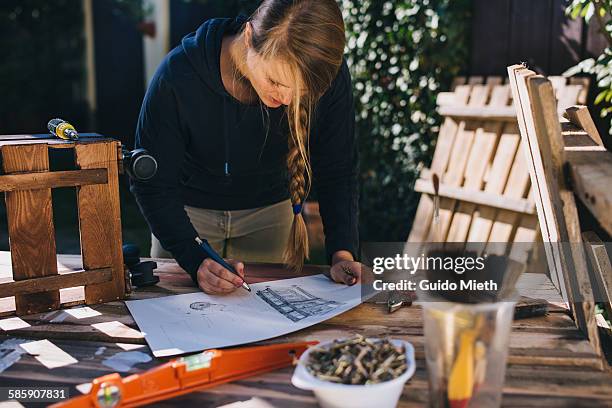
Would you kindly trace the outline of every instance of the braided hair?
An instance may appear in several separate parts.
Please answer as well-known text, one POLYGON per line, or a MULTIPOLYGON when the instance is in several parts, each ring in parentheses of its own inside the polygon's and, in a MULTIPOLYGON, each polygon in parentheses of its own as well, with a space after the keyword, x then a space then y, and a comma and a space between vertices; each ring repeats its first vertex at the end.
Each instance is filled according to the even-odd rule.
POLYGON ((294 215, 290 234, 284 255, 284 262, 293 270, 301 270, 309 254, 308 234, 302 212, 303 205, 310 191, 312 176, 309 154, 310 125, 313 108, 318 100, 330 87, 340 68, 345 45, 345 31, 341 12, 335 0, 264 0, 249 20, 252 27, 252 47, 263 59, 279 58, 291 68, 295 81, 291 102, 287 108, 287 116, 289 126, 287 164, 289 176, 289 189, 294 215))

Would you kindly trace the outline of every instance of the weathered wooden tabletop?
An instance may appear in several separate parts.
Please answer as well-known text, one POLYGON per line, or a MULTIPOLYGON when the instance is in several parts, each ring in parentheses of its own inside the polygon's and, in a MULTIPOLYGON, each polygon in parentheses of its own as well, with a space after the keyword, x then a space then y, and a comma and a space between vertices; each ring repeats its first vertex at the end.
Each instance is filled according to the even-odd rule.
MULTIPOLYGON (((596 368, 602 364, 562 307, 552 307, 549 315, 515 321, 510 341, 510 353, 503 399, 503 406, 575 407, 582 406, 594 407, 605 406, 612 407, 612 374, 608 368, 603 371, 596 368)), ((123 302, 113 302, 91 307, 102 314, 95 317, 80 319, 69 317, 58 320, 59 311, 21 317, 32 326, 0 334, 0 343, 9 338, 48 339, 77 359, 78 363, 55 369, 47 369, 31 356, 24 354, 20 360, 0 374, 0 385, 5 386, 69 386, 71 395, 80 395, 75 386, 114 371, 103 364, 104 360, 124 350, 115 343, 146 344, 142 338, 112 338, 90 326, 99 322, 118 321, 136 329, 136 325, 123 302)), ((424 358, 424 342, 421 311, 417 306, 403 308, 393 314, 387 314, 382 305, 363 304, 351 311, 306 329, 261 343, 264 344, 290 341, 313 340, 324 341, 357 333, 369 336, 390 336, 412 342, 416 349, 417 367, 415 375, 405 386, 400 403, 401 407, 424 406, 428 398, 427 375, 424 358)), ((317 406, 313 393, 295 388, 290 381, 292 369, 288 368, 161 402, 158 406, 193 405, 214 407, 258 397, 277 407, 308 407, 317 406)), ((131 294, 130 299, 140 299, 193 292, 197 290, 188 276, 172 261, 158 260, 160 281, 156 287, 137 289, 131 294)), ((248 265, 247 279, 250 283, 296 276, 277 265, 248 265)), ((523 276, 521 290, 527 296, 554 298, 554 291, 543 275, 523 276)), ((138 373, 168 360, 153 358, 151 362, 135 365, 128 373, 138 373)), ((58 259, 64 268, 78 267, 79 257, 67 256, 58 259)), ((303 274, 321 273, 322 267, 308 266, 303 274)), ((147 346, 137 349, 150 354, 147 346)))

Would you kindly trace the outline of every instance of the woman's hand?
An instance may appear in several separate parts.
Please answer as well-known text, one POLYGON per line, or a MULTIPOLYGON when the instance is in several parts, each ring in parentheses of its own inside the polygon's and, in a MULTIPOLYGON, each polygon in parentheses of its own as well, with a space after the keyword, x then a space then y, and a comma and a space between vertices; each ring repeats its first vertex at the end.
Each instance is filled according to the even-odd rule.
POLYGON ((361 263, 354 261, 354 259, 350 252, 341 250, 335 253, 332 258, 332 266, 330 270, 330 278, 334 281, 340 283, 344 283, 348 285, 353 285, 361 281, 361 273, 363 265, 361 263))
POLYGON ((244 263, 230 259, 225 259, 229 264, 233 266, 240 276, 234 274, 210 258, 206 258, 201 264, 197 272, 197 276, 198 284, 202 291, 208 294, 225 294, 230 293, 242 286, 244 278, 244 263))

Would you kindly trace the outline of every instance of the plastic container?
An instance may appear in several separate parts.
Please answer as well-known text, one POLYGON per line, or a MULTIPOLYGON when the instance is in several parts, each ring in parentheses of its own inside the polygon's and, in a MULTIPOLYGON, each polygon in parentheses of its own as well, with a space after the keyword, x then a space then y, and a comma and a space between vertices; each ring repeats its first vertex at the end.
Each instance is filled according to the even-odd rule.
POLYGON ((515 304, 515 298, 504 301, 489 303, 471 304, 436 301, 421 302, 423 309, 426 361, 429 378, 430 407, 468 406, 472 408, 484 407, 488 408, 500 406, 504 381, 509 340, 515 304))
MULTIPOLYGON (((309 373, 305 366, 312 348, 303 353, 295 370, 292 379, 293 385, 301 389, 313 391, 321 408, 394 408, 398 402, 405 384, 413 375, 416 367, 414 353, 414 348, 411 343, 404 341, 391 339, 392 343, 397 346, 405 346, 407 369, 402 375, 392 380, 370 385, 360 385, 340 384, 321 380, 309 373)), ((332 342, 319 344, 317 347, 324 347, 332 342)))

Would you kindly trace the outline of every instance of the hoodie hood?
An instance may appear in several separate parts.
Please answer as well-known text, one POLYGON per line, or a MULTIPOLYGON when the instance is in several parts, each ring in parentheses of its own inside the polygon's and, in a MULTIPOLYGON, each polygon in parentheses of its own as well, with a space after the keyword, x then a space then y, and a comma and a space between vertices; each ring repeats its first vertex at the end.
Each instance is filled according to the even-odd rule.
POLYGON ((222 42, 224 35, 237 33, 241 30, 248 18, 242 14, 235 18, 217 18, 208 20, 204 23, 194 32, 184 37, 181 43, 181 46, 188 60, 202 82, 206 84, 217 93, 226 96, 228 95, 222 83, 220 68, 220 57, 222 42))

